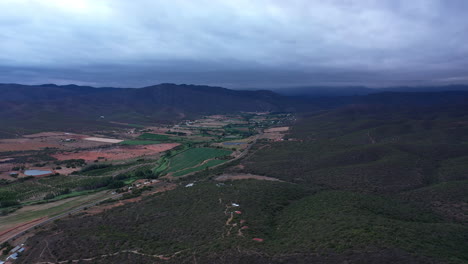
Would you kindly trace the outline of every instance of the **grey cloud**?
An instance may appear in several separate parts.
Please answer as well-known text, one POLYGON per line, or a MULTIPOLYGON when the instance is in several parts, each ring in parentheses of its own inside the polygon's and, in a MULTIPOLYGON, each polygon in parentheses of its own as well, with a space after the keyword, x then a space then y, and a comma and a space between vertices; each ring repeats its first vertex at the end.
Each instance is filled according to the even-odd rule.
POLYGON ((41 83, 52 81, 62 83, 71 82, 96 85, 141 86, 159 82, 202 83, 232 87, 301 85, 308 84, 365 84, 374 85, 452 82, 466 80, 468 59, 468 20, 466 14, 468 2, 461 0, 315 0, 219 0, 175 0, 169 1, 137 0, 2 0, 0 4, 0 82, 41 83))

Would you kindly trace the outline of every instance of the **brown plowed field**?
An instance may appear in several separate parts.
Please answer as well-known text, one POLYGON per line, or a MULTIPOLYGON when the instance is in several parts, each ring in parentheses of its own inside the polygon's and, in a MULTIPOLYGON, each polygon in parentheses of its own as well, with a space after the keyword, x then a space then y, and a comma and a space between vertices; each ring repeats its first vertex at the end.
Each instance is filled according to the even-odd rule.
POLYGON ((158 154, 158 153, 166 151, 175 147, 179 145, 178 143, 168 143, 164 144, 147 145, 135 146, 118 146, 110 148, 91 150, 76 152, 64 152, 51 155, 59 160, 79 159, 83 159, 87 161, 91 161, 96 160, 101 157, 108 160, 122 160, 158 154))
POLYGON ((62 132, 45 132, 41 133, 26 135, 21 138, 9 139, 0 139, 0 152, 13 151, 35 150, 39 150, 45 148, 56 148, 65 150, 69 150, 79 148, 89 148, 96 147, 104 145, 110 145, 111 143, 100 142, 85 140, 83 139, 91 136, 79 134, 75 134, 62 132), (71 138, 72 142, 66 142, 64 141, 71 138))

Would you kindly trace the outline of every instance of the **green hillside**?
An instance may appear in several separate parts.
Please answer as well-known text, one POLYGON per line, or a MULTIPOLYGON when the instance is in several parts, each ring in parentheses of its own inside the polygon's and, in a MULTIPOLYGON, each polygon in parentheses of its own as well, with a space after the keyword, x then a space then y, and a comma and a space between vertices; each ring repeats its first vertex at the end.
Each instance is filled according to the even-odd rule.
POLYGON ((24 263, 53 261, 64 263, 79 259, 91 259, 95 263, 326 263, 468 263, 467 189, 468 115, 463 111, 453 111, 450 107, 442 108, 411 109, 352 106, 344 109, 335 109, 301 115, 284 141, 275 142, 260 138, 242 159, 211 169, 206 168, 223 162, 230 151, 203 147, 194 147, 165 155, 158 162, 154 172, 176 176, 161 178, 179 185, 176 189, 146 197, 141 201, 109 209, 97 215, 76 216, 57 221, 43 229, 26 242, 32 246, 18 262, 24 263), (284 182, 245 180, 221 182, 213 180, 222 173, 234 175, 249 173, 277 178, 284 182), (186 178, 177 176, 197 172, 186 178))

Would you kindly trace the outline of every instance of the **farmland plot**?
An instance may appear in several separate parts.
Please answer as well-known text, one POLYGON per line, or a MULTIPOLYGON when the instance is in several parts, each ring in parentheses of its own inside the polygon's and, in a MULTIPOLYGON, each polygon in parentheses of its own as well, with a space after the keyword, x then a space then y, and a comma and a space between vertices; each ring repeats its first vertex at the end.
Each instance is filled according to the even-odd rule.
POLYGON ((222 149, 206 148, 193 148, 179 154, 172 158, 170 162, 170 166, 167 172, 174 172, 185 169, 193 167, 201 163, 206 160, 224 156, 229 155, 232 153, 231 151, 222 149))
POLYGON ((206 168, 207 168, 219 165, 227 161, 225 160, 218 160, 214 159, 216 160, 210 160, 198 166, 192 168, 188 168, 180 171, 175 172, 172 176, 177 177, 185 175, 191 173, 200 171, 206 168))
POLYGON ((32 180, 23 182, 19 182, 0 187, 0 201, 13 200, 21 201, 21 202, 34 199, 41 199, 48 194, 59 195, 63 193, 66 189, 73 190, 87 190, 96 189, 108 185, 112 177, 94 177, 72 176, 56 176, 54 177, 49 177, 36 180, 32 180))

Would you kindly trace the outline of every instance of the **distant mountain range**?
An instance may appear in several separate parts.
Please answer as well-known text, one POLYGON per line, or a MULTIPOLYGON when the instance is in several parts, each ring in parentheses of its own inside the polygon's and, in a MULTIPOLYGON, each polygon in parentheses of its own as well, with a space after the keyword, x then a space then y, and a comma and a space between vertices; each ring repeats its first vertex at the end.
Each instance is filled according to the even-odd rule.
POLYGON ((363 86, 309 86, 291 87, 271 89, 276 93, 289 96, 302 96, 317 97, 340 96, 345 96, 366 95, 385 92, 432 92, 455 91, 468 91, 468 85, 447 85, 445 86, 420 86, 416 87, 402 86, 397 87, 375 88, 371 88, 363 86))
POLYGON ((105 127, 109 125, 109 121, 137 123, 171 122, 183 119, 190 119, 204 114, 225 113, 243 111, 294 111, 294 104, 292 99, 269 91, 243 91, 233 90, 217 87, 186 85, 163 84, 136 89, 132 88, 99 88, 71 85, 59 86, 51 84, 33 86, 14 84, 0 84, 0 136, 8 136, 26 133, 35 130, 63 129, 63 127, 72 129, 105 127))
POLYGON ((109 127, 110 121, 145 124, 159 122, 170 122, 198 117, 202 115, 238 112, 271 111, 304 112, 352 104, 395 106, 436 105, 440 104, 461 105, 468 103, 468 86, 423 87, 407 89, 403 87, 376 90, 364 87, 349 87, 295 88, 273 91, 263 90, 234 90, 218 87, 191 85, 161 84, 142 88, 97 88, 85 86, 70 85, 60 86, 52 84, 38 85, 0 84, 0 137, 4 137, 37 131, 66 128, 70 130, 75 129, 109 127), (401 92, 408 90, 413 92, 401 92))

